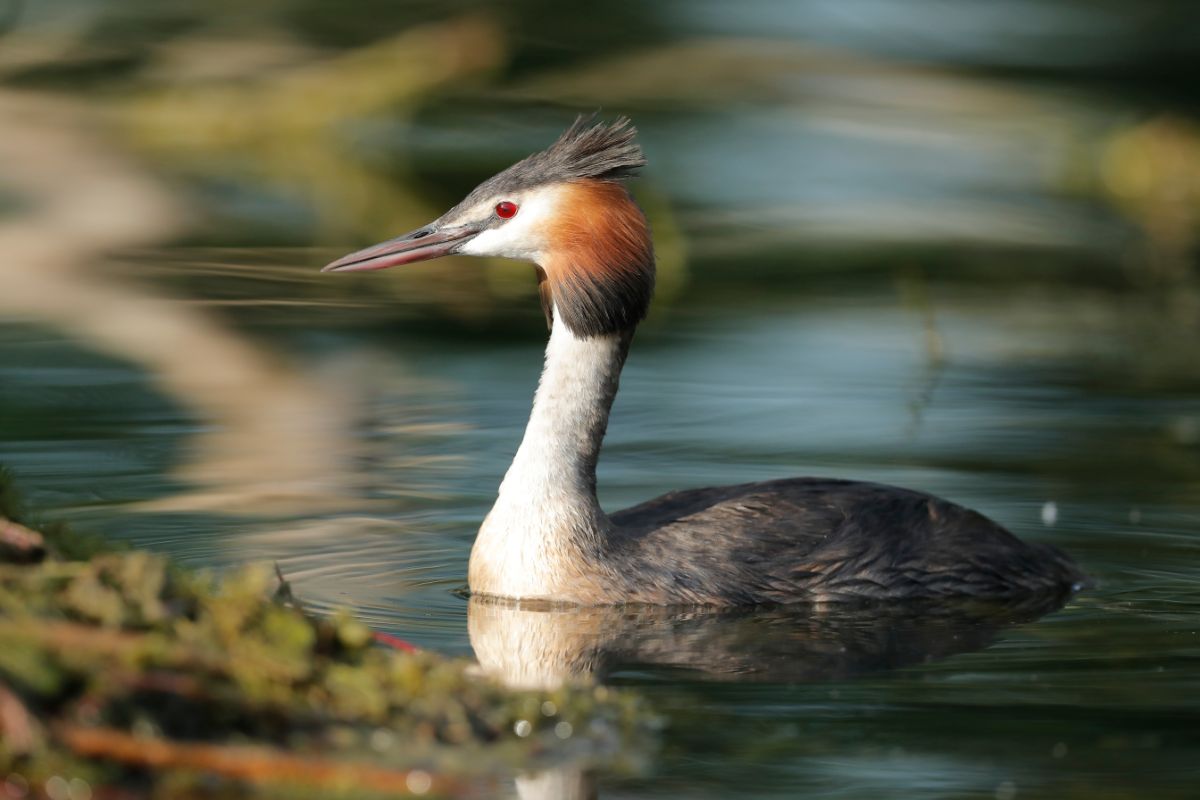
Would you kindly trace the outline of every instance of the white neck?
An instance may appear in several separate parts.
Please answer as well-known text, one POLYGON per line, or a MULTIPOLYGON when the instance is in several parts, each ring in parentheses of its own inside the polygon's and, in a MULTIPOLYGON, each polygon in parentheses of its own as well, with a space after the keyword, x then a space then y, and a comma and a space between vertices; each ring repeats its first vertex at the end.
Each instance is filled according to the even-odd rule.
POLYGON ((555 313, 543 371, 524 438, 501 485, 496 502, 480 530, 471 556, 470 583, 473 592, 514 597, 564 598, 560 588, 579 579, 578 569, 611 527, 596 498, 596 464, 628 346, 627 333, 577 338, 555 313))

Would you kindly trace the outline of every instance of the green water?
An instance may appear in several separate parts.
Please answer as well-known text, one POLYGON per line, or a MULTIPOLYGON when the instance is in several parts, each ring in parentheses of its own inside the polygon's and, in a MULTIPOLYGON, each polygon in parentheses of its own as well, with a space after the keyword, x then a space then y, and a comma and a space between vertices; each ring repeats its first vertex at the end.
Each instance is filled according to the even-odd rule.
MULTIPOLYGON (((246 17, 133 2, 120 13, 82 2, 28 11, 0 43, 0 267, 0 463, 13 469, 37 511, 209 568, 274 559, 312 608, 350 607, 376 628, 444 652, 473 656, 463 584, 470 543, 522 434, 546 336, 528 267, 456 259, 358 278, 316 273, 333 256, 424 223, 497 168, 547 142, 579 108, 629 112, 640 126, 651 169, 635 188, 655 227, 661 269, 659 299, 633 345, 600 467, 600 500, 614 510, 672 489, 807 474, 883 481, 935 493, 985 512, 1021 536, 1067 549, 1096 581, 1061 608, 998 614, 948 609, 601 618, 477 614, 495 630, 578 639, 557 656, 599 647, 605 679, 647 694, 665 718, 661 747, 632 772, 558 776, 563 782, 597 780, 601 797, 1185 798, 1200 795, 1200 282, 1200 146, 1193 81, 1196 25, 1188 3, 1022 3, 1006 12, 985 4, 795 3, 606 4, 587 19, 553 4, 521 3, 477 17, 471 4, 375 4, 352 15, 337 4, 293 0, 246 17)), ((563 668, 550 658, 519 665, 533 674, 563 668)))
MULTIPOLYGON (((948 297, 933 304, 944 352, 935 368, 924 345, 928 323, 892 294, 801 293, 765 301, 752 313, 702 305, 660 315, 641 335, 627 369, 600 475, 604 502, 616 508, 675 487, 803 474, 850 476, 917 487, 975 506, 1029 539, 1053 542, 1073 553, 1098 582, 1058 612, 1017 627, 881 625, 869 617, 738 630, 736 644, 683 645, 672 661, 619 663, 609 679, 645 690, 668 719, 663 748, 640 777, 599 778, 614 796, 989 796, 1016 788, 1022 796, 1190 796, 1195 788, 1200 644, 1200 495, 1196 489, 1195 392, 1132 388, 1114 343, 1094 330, 1081 354, 1069 328, 1081 309, 1070 294, 1014 298, 995 310, 992 298, 948 297), (713 683, 687 674, 732 653, 745 662, 713 683), (799 636, 804 646, 770 650, 778 636, 799 636), (869 628, 868 646, 852 633, 869 628)), ((361 476, 364 501, 335 511, 256 516, 138 511, 136 503, 187 491, 168 475, 202 427, 155 393, 137 368, 92 355, 46 330, 8 325, 1 354, 2 456, 33 490, 33 504, 86 521, 88 526, 203 566, 276 559, 302 596, 319 607, 352 606, 377 627, 439 650, 470 655, 462 586, 470 541, 519 438, 539 362, 538 330, 497 343, 483 335, 436 337, 418 327, 315 330, 272 323, 259 332, 304 370, 327 375, 357 356, 368 363, 330 380, 369 398, 353 437, 366 445, 359 461, 329 465, 361 476)), ((634 651, 639 629, 621 631, 634 651)))

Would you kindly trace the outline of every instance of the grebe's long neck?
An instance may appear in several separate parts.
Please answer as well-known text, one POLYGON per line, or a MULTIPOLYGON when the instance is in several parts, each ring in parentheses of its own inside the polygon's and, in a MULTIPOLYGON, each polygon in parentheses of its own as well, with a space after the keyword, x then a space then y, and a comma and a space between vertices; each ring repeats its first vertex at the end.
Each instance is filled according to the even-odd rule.
POLYGON ((596 463, 633 331, 578 337, 555 312, 543 370, 524 437, 500 488, 498 498, 479 532, 471 557, 470 582, 473 592, 510 596, 554 598, 554 587, 573 579, 569 574, 596 553, 611 525, 599 506, 596 494, 596 463))
POLYGON ((596 464, 633 330, 646 314, 654 285, 654 257, 646 218, 621 185, 607 180, 581 180, 555 184, 548 193, 528 203, 515 219, 524 219, 526 228, 500 227, 526 244, 493 251, 530 260, 538 265, 539 291, 552 326, 545 364, 524 439, 505 477, 496 502, 476 538, 469 565, 469 583, 473 593, 579 602, 613 602, 612 560, 604 557, 614 528, 596 501, 596 464))
POLYGON ((500 488, 500 498, 509 502, 567 502, 576 505, 596 503, 596 465, 628 347, 629 335, 618 334, 578 337, 564 324, 556 319, 545 353, 545 363, 523 440, 500 488))

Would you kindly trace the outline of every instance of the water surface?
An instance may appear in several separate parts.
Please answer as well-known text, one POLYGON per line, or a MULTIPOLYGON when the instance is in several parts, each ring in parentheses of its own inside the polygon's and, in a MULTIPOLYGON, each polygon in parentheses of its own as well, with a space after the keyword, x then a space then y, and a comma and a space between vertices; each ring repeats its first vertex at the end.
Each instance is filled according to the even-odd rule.
MULTIPOLYGON (((916 308, 898 291, 807 290, 774 297, 751 313, 704 303, 657 312, 639 336, 623 380, 600 473, 602 501, 613 509, 679 487, 811 473, 883 481, 931 491, 979 509, 1031 540, 1052 542, 1073 553, 1098 582, 1055 613, 1014 627, 946 629, 925 658, 892 660, 854 653, 830 663, 802 650, 780 674, 690 677, 685 664, 619 663, 608 679, 649 693, 668 719, 663 751, 641 778, 599 776, 604 793, 619 796, 971 796, 1187 796, 1195 789, 1200 687, 1200 501, 1196 463, 1197 396, 1193 388, 1153 390, 1131 383, 1118 304, 1085 303, 1070 293, 1021 293, 997 305, 968 290, 933 287, 928 303, 916 308)), ((154 503, 191 496, 172 472, 209 432, 150 386, 142 372, 39 327, 7 325, 0 354, 1 460, 17 471, 39 509, 198 565, 223 567, 263 558, 277 561, 301 597, 318 608, 352 607, 374 626, 441 651, 471 655, 461 588, 471 539, 520 436, 540 362, 541 334, 533 324, 501 340, 426 330, 419 324, 378 327, 290 325, 274 320, 260 330, 300 371, 332 385, 357 408, 343 452, 331 453, 328 468, 353 487, 336 510, 307 510, 302 499, 274 514, 154 510, 154 503)), ((870 624, 862 618, 805 631, 820 652, 845 652, 845 628, 870 624)), ((763 640, 742 632, 737 652, 752 663, 763 640)))

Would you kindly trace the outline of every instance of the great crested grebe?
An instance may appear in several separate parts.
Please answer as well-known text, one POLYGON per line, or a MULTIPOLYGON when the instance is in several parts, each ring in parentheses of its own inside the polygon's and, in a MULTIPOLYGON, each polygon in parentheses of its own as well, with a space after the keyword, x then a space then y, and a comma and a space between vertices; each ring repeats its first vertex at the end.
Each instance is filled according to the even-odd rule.
POLYGON ((605 126, 580 117, 548 149, 531 155, 476 187, 461 203, 421 229, 338 259, 323 269, 332 272, 376 270, 456 254, 513 258, 534 262, 550 338, 526 433, 476 538, 469 561, 469 584, 472 594, 593 605, 636 603, 722 605, 865 599, 973 597, 1003 598, 1042 592, 1065 593, 1083 584, 1086 578, 1068 557, 1050 545, 1025 543, 982 515, 928 494, 879 484, 817 478, 798 478, 673 492, 610 515, 601 510, 596 494, 596 464, 619 379, 636 326, 646 315, 654 284, 655 263, 648 221, 621 183, 646 163, 627 118, 605 126))

